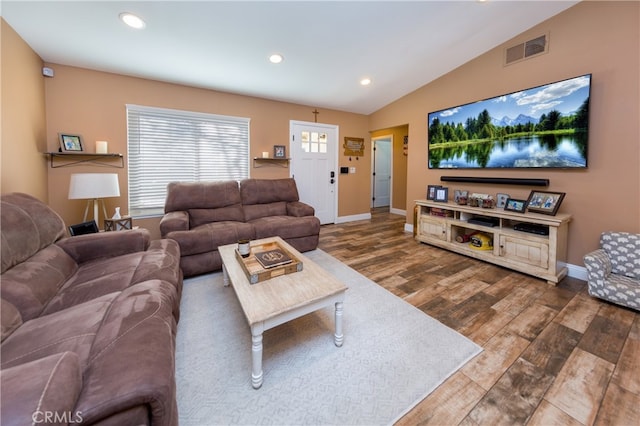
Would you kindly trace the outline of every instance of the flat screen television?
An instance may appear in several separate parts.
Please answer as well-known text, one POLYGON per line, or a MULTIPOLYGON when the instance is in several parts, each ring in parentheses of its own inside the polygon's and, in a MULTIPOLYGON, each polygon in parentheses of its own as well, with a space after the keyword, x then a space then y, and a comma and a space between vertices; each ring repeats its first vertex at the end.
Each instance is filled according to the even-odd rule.
POLYGON ((434 112, 428 113, 428 169, 493 169, 516 168, 557 168, 578 169, 587 167, 587 159, 591 74, 568 79, 434 112))

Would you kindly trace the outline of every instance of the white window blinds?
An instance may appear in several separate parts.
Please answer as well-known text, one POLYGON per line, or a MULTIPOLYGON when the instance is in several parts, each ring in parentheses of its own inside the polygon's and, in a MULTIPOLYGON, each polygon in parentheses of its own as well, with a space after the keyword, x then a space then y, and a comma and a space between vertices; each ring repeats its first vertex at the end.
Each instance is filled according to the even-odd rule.
POLYGON ((129 188, 129 213, 134 216, 162 214, 166 196, 166 190, 168 183, 176 181, 205 181, 242 180, 249 176, 249 118, 234 117, 133 105, 127 105, 129 188))

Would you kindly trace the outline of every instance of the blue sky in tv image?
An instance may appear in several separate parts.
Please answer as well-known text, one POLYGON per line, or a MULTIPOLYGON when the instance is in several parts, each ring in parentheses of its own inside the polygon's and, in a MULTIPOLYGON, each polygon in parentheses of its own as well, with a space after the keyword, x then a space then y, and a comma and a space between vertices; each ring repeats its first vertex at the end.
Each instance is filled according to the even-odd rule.
POLYGON ((456 107, 428 113, 429 130, 429 168, 551 168, 556 167, 567 168, 586 167, 588 135, 588 109, 591 75, 589 74, 456 107))

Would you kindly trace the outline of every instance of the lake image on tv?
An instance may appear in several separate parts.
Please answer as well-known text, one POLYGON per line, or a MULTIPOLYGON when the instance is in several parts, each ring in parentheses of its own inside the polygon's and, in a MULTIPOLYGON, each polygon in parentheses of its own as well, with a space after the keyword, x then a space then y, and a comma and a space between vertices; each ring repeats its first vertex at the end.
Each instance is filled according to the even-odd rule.
POLYGON ((586 167, 587 163, 586 142, 586 135, 561 136, 552 135, 540 136, 534 135, 488 141, 456 147, 440 148, 435 147, 429 151, 429 162, 430 168, 565 168, 586 167))
POLYGON ((590 87, 591 75, 585 75, 469 104, 434 112, 428 114, 428 165, 430 169, 474 168, 587 168, 587 155, 590 87))

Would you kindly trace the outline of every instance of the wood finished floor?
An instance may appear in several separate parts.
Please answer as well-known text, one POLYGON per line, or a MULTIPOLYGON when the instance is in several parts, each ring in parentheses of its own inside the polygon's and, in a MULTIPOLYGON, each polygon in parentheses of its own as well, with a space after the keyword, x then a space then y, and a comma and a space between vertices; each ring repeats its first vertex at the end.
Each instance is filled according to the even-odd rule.
POLYGON ((485 350, 458 371, 399 421, 396 425, 513 425, 640 425, 640 313, 589 297, 584 281, 567 277, 556 286, 548 285, 545 281, 417 242, 404 229, 405 218, 376 208, 369 220, 322 226, 320 236, 320 248, 479 345, 485 350))

